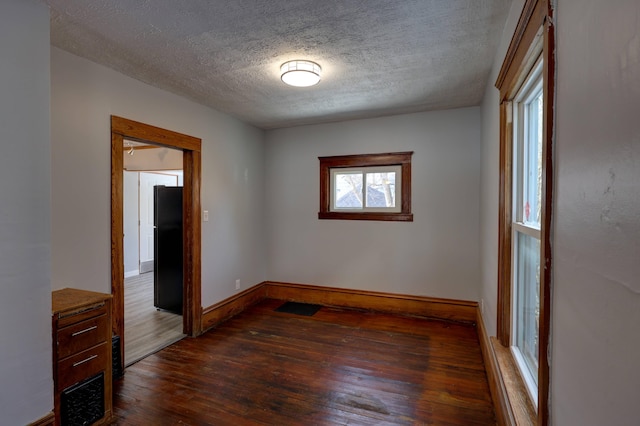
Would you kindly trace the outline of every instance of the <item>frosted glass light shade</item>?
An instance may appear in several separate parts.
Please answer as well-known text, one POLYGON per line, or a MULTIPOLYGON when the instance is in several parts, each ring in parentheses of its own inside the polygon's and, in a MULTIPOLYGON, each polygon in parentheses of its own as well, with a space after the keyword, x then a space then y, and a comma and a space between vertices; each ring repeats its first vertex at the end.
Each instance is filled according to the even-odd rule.
POLYGON ((281 65, 281 79, 285 84, 297 87, 308 87, 319 83, 321 76, 321 66, 314 62, 301 60, 296 60, 292 61, 288 61, 281 65))

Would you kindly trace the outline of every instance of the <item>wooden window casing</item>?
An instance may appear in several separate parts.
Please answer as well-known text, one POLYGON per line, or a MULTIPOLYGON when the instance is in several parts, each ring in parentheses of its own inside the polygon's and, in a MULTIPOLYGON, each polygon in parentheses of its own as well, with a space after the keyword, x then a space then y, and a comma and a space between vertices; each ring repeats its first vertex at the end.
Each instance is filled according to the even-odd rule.
POLYGON ((525 4, 495 85, 500 90, 500 133, 499 218, 498 289, 497 338, 504 347, 512 345, 512 244, 512 218, 513 130, 511 112, 513 99, 536 59, 542 56, 543 64, 542 78, 544 99, 542 153, 542 184, 540 250, 541 271, 540 276, 539 350, 537 414, 533 421, 539 425, 547 425, 549 420, 549 361, 548 354, 550 325, 551 245, 552 192, 553 184, 553 147, 555 76, 555 41, 552 3, 548 0, 527 0, 525 4))
POLYGON ((365 154, 323 157, 319 157, 320 163, 320 209, 318 215, 318 219, 359 220, 386 221, 399 221, 410 222, 414 220, 411 211, 411 160, 413 152, 394 152, 396 153, 365 154), (331 177, 331 169, 342 168, 388 166, 394 166, 401 165, 401 207, 400 212, 340 212, 331 210, 331 192, 332 188, 331 177))

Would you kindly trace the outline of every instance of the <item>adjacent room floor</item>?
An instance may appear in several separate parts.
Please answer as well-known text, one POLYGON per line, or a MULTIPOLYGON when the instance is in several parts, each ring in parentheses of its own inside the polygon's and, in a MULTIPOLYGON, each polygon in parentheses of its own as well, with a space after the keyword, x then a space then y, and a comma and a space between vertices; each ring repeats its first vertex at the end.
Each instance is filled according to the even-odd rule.
POLYGON ((154 272, 149 272, 125 279, 125 365, 129 365, 154 352, 183 338, 183 316, 157 310, 154 306, 154 272))
POLYGON ((224 425, 382 425, 495 425, 495 417, 475 327, 456 323, 324 307, 311 316, 275 311, 283 301, 265 300, 199 337, 184 339, 138 362, 127 369, 124 378, 114 383, 114 416, 117 425, 171 424, 224 425))

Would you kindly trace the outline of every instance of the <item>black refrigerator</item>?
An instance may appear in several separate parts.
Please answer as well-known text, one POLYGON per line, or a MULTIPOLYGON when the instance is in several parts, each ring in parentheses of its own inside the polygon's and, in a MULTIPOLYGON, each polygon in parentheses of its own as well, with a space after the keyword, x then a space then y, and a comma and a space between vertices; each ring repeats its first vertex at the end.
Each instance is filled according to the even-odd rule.
POLYGON ((154 307, 177 314, 182 314, 183 302, 183 262, 182 187, 154 186, 154 307))

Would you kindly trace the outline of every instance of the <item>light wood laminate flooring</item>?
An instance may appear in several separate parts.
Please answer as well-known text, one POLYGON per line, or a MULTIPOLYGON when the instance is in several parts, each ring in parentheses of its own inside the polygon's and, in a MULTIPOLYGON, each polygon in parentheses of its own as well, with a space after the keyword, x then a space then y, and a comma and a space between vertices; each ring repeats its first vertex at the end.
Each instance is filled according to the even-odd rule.
POLYGON ((125 279, 125 334, 124 338, 125 354, 125 365, 127 366, 183 338, 183 320, 182 316, 163 311, 158 311, 153 305, 154 291, 154 272, 149 272, 125 279))

